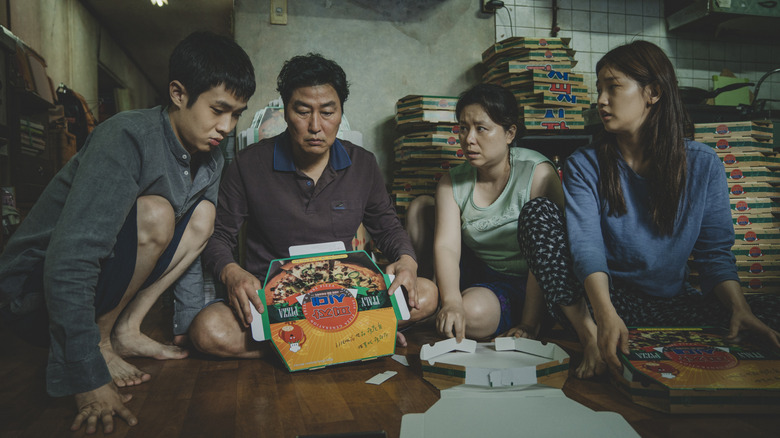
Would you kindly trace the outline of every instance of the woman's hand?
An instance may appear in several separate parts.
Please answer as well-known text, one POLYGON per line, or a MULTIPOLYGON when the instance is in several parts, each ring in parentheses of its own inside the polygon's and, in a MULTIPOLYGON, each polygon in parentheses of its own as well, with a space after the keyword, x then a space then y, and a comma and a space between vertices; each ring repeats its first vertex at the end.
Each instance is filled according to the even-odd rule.
POLYGON ((437 315, 436 320, 436 327, 438 332, 443 336, 450 338, 455 337, 457 342, 460 343, 463 339, 465 335, 465 310, 462 303, 450 304, 444 305, 437 315))
POLYGON ((749 308, 742 307, 733 311, 731 316, 729 333, 727 339, 732 341, 739 342, 739 336, 740 332, 750 332, 768 341, 770 345, 777 349, 780 349, 780 333, 772 329, 758 319, 749 308))
POLYGON ((511 328, 506 332, 499 336, 504 337, 511 337, 531 339, 537 339, 540 330, 540 326, 533 326, 527 325, 521 322, 521 324, 511 328))
POLYGON ((602 315, 596 317, 597 329, 597 344, 603 360, 616 372, 620 372, 622 366, 617 354, 618 348, 623 353, 629 355, 628 338, 628 331, 624 322, 614 310, 602 315))

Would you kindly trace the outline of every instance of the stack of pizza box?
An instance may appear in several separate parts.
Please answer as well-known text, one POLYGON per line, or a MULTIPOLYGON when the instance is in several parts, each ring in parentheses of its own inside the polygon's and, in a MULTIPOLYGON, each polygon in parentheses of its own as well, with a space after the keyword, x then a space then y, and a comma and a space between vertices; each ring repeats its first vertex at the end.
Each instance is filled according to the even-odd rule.
POLYGON ((407 95, 396 102, 396 122, 398 131, 402 134, 395 142, 394 149, 396 168, 391 189, 399 216, 403 218, 410 202, 419 195, 434 195, 439 178, 449 169, 465 161, 465 156, 459 144, 458 127, 455 115, 455 108, 458 97, 426 95, 407 95))
POLYGON ((780 158, 773 149, 773 127, 771 121, 742 121, 736 122, 695 124, 695 139, 714 148, 723 162, 727 176, 731 209, 735 232, 735 242, 732 250, 735 255, 741 284, 744 292, 767 292, 780 293, 780 158))
POLYGON ((585 124, 582 111, 590 107, 589 91, 581 74, 572 73, 572 69, 576 64, 574 57, 575 51, 569 48, 569 38, 543 38, 513 37, 498 42, 482 53, 482 62, 488 68, 483 77, 484 82, 501 85, 511 90, 517 99, 522 122, 527 130, 534 132, 546 131, 579 130, 584 129, 585 124))

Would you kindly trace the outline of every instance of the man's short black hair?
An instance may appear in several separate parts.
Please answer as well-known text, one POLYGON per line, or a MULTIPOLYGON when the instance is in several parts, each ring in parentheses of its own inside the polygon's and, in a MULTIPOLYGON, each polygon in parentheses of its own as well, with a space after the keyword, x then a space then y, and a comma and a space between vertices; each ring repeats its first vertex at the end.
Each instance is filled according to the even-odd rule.
POLYGON ((287 106, 294 91, 299 88, 321 85, 331 85, 338 94, 342 109, 349 94, 348 84, 345 73, 341 67, 335 62, 315 53, 310 53, 306 55, 298 55, 285 62, 277 78, 277 90, 281 95, 284 105, 287 106))
POLYGON ((169 83, 176 80, 183 84, 188 94, 188 107, 192 106, 200 95, 214 87, 222 85, 238 99, 247 100, 254 94, 256 85, 253 65, 246 52, 234 41, 230 38, 206 31, 196 31, 185 38, 176 46, 169 59, 169 83))

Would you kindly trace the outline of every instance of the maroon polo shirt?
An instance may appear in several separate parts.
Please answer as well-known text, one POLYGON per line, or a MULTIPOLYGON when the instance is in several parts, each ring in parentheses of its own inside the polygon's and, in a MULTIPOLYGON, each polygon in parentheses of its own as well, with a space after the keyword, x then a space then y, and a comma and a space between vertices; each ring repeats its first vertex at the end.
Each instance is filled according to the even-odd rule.
POLYGON ((391 262, 406 254, 415 257, 411 242, 398 217, 388 194, 378 165, 373 154, 347 141, 336 140, 331 148, 329 162, 317 183, 297 169, 293 161, 289 135, 285 132, 273 138, 263 140, 239 152, 236 158, 227 168, 220 186, 214 233, 202 254, 203 267, 217 278, 226 265, 235 261, 234 254, 241 225, 246 224, 246 269, 263 281, 271 260, 289 257, 289 246, 334 241, 342 241, 348 250, 352 249, 352 239, 362 221, 376 245, 391 262))

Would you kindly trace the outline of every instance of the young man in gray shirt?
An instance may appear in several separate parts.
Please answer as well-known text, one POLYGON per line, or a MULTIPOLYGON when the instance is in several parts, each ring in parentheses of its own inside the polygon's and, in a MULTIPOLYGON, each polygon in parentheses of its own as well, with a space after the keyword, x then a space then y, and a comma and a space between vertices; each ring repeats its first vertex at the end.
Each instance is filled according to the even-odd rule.
POLYGON ((173 285, 175 298, 174 343, 183 344, 191 320, 203 304, 199 256, 213 230, 218 185, 223 164, 219 143, 232 131, 255 89, 254 69, 246 53, 232 39, 205 32, 195 32, 179 43, 171 55, 169 66, 169 104, 165 107, 123 112, 99 124, 75 157, 53 178, 0 257, 0 322, 31 342, 48 345, 47 390, 51 396, 75 395, 78 412, 71 429, 77 430, 86 422, 87 433, 93 433, 99 420, 105 432, 112 432, 114 412, 133 426, 138 421, 124 404, 131 396, 120 394, 117 387, 136 385, 152 378, 122 359, 133 355, 178 360, 189 353, 178 345, 164 345, 141 334, 140 323, 164 290, 173 285))

